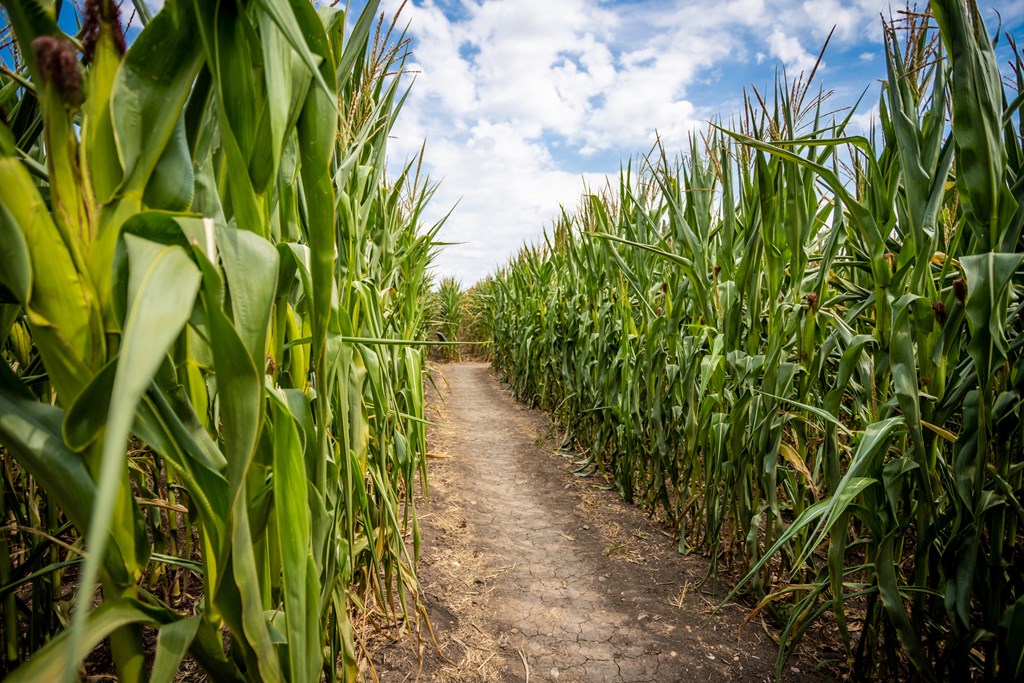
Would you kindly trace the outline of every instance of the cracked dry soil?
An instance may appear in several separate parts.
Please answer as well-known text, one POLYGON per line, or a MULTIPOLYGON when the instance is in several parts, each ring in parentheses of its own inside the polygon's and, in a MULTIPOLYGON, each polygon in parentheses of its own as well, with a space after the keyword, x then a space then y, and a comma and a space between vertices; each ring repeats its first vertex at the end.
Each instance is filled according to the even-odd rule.
MULTIPOLYGON (((443 365, 437 382, 441 395, 432 397, 433 419, 445 426, 431 429, 430 498, 420 502, 423 542, 419 572, 425 604, 441 653, 425 638, 419 658, 407 642, 375 648, 373 666, 379 681, 537 681, 641 683, 772 680, 776 648, 758 618, 739 630, 748 609, 732 605, 711 616, 717 598, 696 587, 708 568, 704 558, 679 556, 669 534, 635 507, 628 505, 594 481, 571 476, 572 462, 558 454, 548 416, 517 403, 484 362, 443 365)), ((809 661, 796 658, 786 663, 784 681, 822 681, 832 677, 809 661)))

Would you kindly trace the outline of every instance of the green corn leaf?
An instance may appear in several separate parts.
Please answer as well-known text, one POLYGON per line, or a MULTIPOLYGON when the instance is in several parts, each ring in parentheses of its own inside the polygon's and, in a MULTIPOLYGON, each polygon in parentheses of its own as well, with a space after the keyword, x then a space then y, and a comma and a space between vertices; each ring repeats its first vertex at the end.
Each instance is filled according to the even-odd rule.
POLYGON ((133 0, 133 8, 137 13, 143 25, 147 25, 152 19, 153 15, 149 5, 147 4, 146 0, 133 0))
POLYGON ((766 392, 757 392, 762 395, 795 406, 816 416, 835 426, 846 434, 853 435, 853 432, 846 427, 836 416, 826 410, 779 395, 766 392))
POLYGON ((10 291, 19 302, 28 302, 32 288, 32 270, 31 257, 25 237, 19 229, 13 218, 4 206, 0 205, 0 265, 0 283, 10 291))
MULTIPOLYGON (((777 538, 774 543, 751 568, 748 572, 726 596, 719 604, 719 608, 731 601, 740 591, 743 586, 751 581, 788 541, 798 534, 809 529, 812 524, 828 511, 831 501, 827 499, 806 508, 777 538)), ((751 533, 756 533, 756 528, 752 528, 751 533)))
POLYGON ((34 477, 62 508, 69 519, 82 534, 89 529, 90 512, 95 499, 95 486, 83 459, 65 446, 61 434, 61 425, 64 415, 63 410, 39 402, 27 392, 5 363, 0 363, 0 441, 34 477))
POLYGON ((961 258, 967 289, 966 312, 971 334, 968 351, 973 359, 983 386, 990 380, 998 369, 1007 363, 1008 345, 1006 337, 1006 320, 1010 281, 1024 260, 1024 254, 1004 254, 990 252, 961 258))
POLYGON ((163 626, 159 629, 154 659, 150 677, 150 683, 172 683, 182 661, 192 643, 202 619, 202 615, 196 615, 163 626))
MULTIPOLYGON (((135 194, 140 200, 178 125, 182 111, 201 64, 202 53, 195 36, 197 30, 195 16, 186 2, 174 2, 172 7, 158 13, 133 42, 117 74, 111 98, 114 132, 124 176, 121 191, 135 194)), ((162 183, 175 183, 172 167, 161 172, 162 183)), ((164 196, 165 190, 154 188, 150 195, 164 196)), ((182 163, 180 156, 175 156, 173 164, 177 167, 182 163)), ((181 151, 176 142, 172 147, 176 155, 181 151)))
POLYGON ((34 683, 38 681, 57 681, 68 672, 75 672, 78 664, 97 644, 116 630, 126 625, 137 624, 156 626, 171 622, 175 615, 167 610, 150 606, 137 601, 123 598, 114 598, 106 600, 88 615, 84 621, 86 628, 82 638, 76 642, 73 638, 74 631, 66 630, 55 637, 29 660, 4 679, 13 683, 34 683))
MULTIPOLYGON (((262 153, 261 144, 267 137, 258 134, 260 114, 265 107, 266 96, 259 88, 256 76, 256 41, 248 15, 229 9, 221 9, 221 2, 193 1, 192 6, 198 21, 199 33, 207 67, 212 74, 219 133, 228 175, 227 191, 237 226, 264 236, 266 226, 260 195, 273 171, 265 165, 269 156, 262 153), (260 188, 256 187, 253 170, 258 177, 260 188), (249 167, 256 151, 254 167, 249 167)), ((229 6, 235 3, 224 1, 229 6)))
MULTIPOLYGON (((918 297, 908 294, 900 298, 893 306, 895 314, 889 344, 890 358, 894 388, 902 412, 913 443, 916 462, 923 467, 927 467, 924 438, 921 419, 919 383, 912 325, 910 318, 911 307, 918 297)), ((926 486, 926 498, 931 500, 930 487, 926 486)))
MULTIPOLYGON (((48 272, 47 278, 30 279, 31 291, 19 289, 29 297, 21 302, 26 308, 36 343, 54 383, 65 399, 75 396, 87 382, 90 375, 89 366, 103 350, 103 343, 98 335, 98 312, 88 286, 79 273, 72 253, 67 247, 31 177, 18 160, 12 157, 0 156, 0 186, 7 188, 0 196, 0 222, 5 224, 1 231, 12 237, 11 245, 4 250, 3 257, 17 257, 20 251, 14 232, 20 233, 29 256, 28 273, 48 272)), ((12 285, 25 284, 26 264, 4 260, 4 270, 9 269, 12 285)))
POLYGON ((85 564, 76 601, 76 613, 70 629, 71 651, 76 652, 83 639, 100 563, 106 548, 110 530, 123 544, 135 530, 111 529, 120 484, 126 466, 124 450, 139 401, 165 358, 168 349, 189 318, 199 286, 199 272, 180 247, 164 247, 127 234, 125 240, 128 246, 131 273, 129 283, 129 307, 110 401, 109 420, 103 442, 95 505, 91 512, 86 544, 90 554, 85 564))
POLYGON ((249 231, 217 228, 216 237, 231 298, 231 312, 235 327, 253 362, 261 365, 266 354, 267 332, 277 286, 278 252, 271 243, 249 231))
MULTIPOLYGON (((333 98, 327 97, 318 89, 310 89, 298 121, 298 138, 301 163, 300 170, 309 215, 305 235, 311 256, 309 271, 311 275, 313 356, 318 366, 325 350, 328 321, 330 317, 334 270, 334 238, 337 213, 334 188, 330 180, 331 149, 320 142, 327 139, 334 139, 338 128, 338 112, 333 98)), ((326 39, 310 45, 315 53, 324 58, 330 54, 326 39)), ((334 81, 333 64, 325 59, 321 65, 321 72, 331 64, 330 81, 334 81)))
POLYGON ((228 478, 232 492, 232 506, 237 498, 251 464, 262 421, 260 408, 262 387, 261 375, 239 334, 220 306, 220 298, 223 285, 219 273, 204 257, 199 261, 203 272, 203 301, 214 359, 218 372, 218 389, 220 396, 220 410, 228 478))
POLYGON ((320 673, 319 628, 310 628, 319 595, 319 581, 309 582, 315 576, 312 557, 311 516, 306 492, 308 487, 304 459, 304 450, 300 442, 298 428, 282 395, 273 401, 274 419, 274 492, 276 504, 278 539, 281 550, 285 603, 285 616, 289 658, 290 681, 317 681, 320 673))
POLYGON ((1008 681, 1019 680, 1024 674, 1024 597, 1020 597, 1011 607, 1007 609, 1000 624, 1000 635, 1002 643, 1003 658, 999 665, 999 675, 1001 681, 1008 681))
POLYGON ((369 0, 358 18, 345 46, 344 50, 338 62, 335 78, 339 91, 348 85, 348 81, 357 68, 357 62, 361 60, 366 52, 371 29, 375 20, 380 0, 369 0))
MULTIPOLYGON (((230 494, 228 537, 222 541, 230 544, 231 574, 217 575, 215 584, 207 589, 213 593, 215 602, 223 604, 223 610, 235 635, 248 643, 248 652, 263 681, 279 681, 283 679, 276 651, 272 644, 269 628, 264 616, 247 497, 247 478, 254 459, 258 437, 262 428, 262 372, 257 370, 242 338, 220 306, 222 280, 213 265, 196 250, 203 273, 205 313, 217 372, 220 412, 230 494)), ((276 269, 259 275, 271 282, 270 293, 276 280, 276 269)))
POLYGON ((1003 96, 1000 73, 992 46, 975 0, 932 0, 930 4, 952 64, 951 90, 953 111, 957 122, 952 131, 957 149, 957 182, 963 189, 962 196, 970 227, 978 239, 983 251, 994 249, 999 243, 1006 215, 1013 211, 1009 206, 1013 201, 1005 182, 1007 160, 1002 137, 1002 114, 1003 96))
POLYGON ((187 144, 184 117, 179 117, 171 135, 146 184, 143 196, 143 202, 149 209, 169 211, 185 211, 191 206, 195 192, 195 184, 192 161, 187 144))
POLYGON ((114 132, 111 105, 111 99, 122 57, 115 42, 114 31, 120 31, 120 27, 114 27, 111 22, 101 22, 100 32, 87 75, 88 97, 83 105, 82 118, 82 142, 86 164, 97 203, 103 205, 110 201, 114 193, 123 180, 123 173, 114 132))
MULTIPOLYGON (((266 91, 274 94, 267 103, 271 135, 269 152, 275 163, 281 159, 286 140, 293 132, 313 74, 319 74, 314 65, 319 59, 312 56, 302 38, 302 47, 308 55, 308 67, 299 59, 289 40, 267 12, 262 12, 259 19, 261 32, 263 36, 262 46, 265 69, 266 91)), ((263 2, 263 6, 271 6, 277 13, 287 13, 295 24, 294 17, 289 10, 277 9, 279 3, 263 2)), ((294 33, 299 33, 297 22, 294 27, 294 33)), ((319 78, 322 87, 326 87, 319 78)))
POLYGON ((64 440, 68 447, 77 452, 83 451, 101 435, 108 420, 111 396, 114 387, 118 362, 116 357, 100 370, 69 406, 63 422, 62 432, 64 440))
POLYGON ((906 650, 917 673, 926 681, 938 681, 934 671, 925 653, 919 637, 909 619, 900 592, 893 557, 894 536, 890 534, 881 540, 875 564, 879 593, 886 611, 898 634, 901 642, 906 650))
MULTIPOLYGON (((319 30, 312 30, 308 22, 304 26, 300 24, 300 20, 296 15, 297 6, 295 4, 275 2, 274 0, 256 0, 257 5, 271 18, 287 41, 299 56, 315 79, 325 95, 332 98, 336 92, 324 78, 319 67, 322 59, 311 50, 308 40, 320 41, 323 35, 322 26, 315 27, 319 30)), ((309 7, 308 3, 303 3, 304 7, 309 7)))
POLYGON ((601 233, 589 233, 598 238, 625 244, 657 254, 675 263, 681 267, 690 279, 691 284, 697 289, 698 304, 702 307, 706 321, 710 322, 713 318, 710 308, 706 304, 708 298, 702 275, 696 272, 694 265, 689 259, 648 245, 639 243, 609 234, 601 233))
POLYGON ((815 531, 813 541, 806 546, 803 554, 795 561, 799 566, 815 548, 821 544, 839 517, 864 489, 877 482, 878 467, 876 461, 888 446, 894 430, 906 423, 902 417, 897 416, 873 423, 865 429, 849 467, 829 499, 827 514, 815 531))

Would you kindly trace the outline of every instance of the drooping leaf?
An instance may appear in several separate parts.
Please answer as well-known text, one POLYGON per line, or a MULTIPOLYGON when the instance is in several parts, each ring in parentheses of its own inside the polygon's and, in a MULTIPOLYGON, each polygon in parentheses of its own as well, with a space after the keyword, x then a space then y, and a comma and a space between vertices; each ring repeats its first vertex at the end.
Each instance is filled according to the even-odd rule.
POLYGON ((971 334, 968 350, 975 363, 979 377, 984 385, 1000 367, 1007 362, 1008 344, 1005 333, 1010 280, 1024 260, 1024 254, 1008 254, 990 252, 983 254, 964 256, 961 260, 967 287, 966 313, 971 334))
POLYGON ((135 531, 128 520, 121 520, 122 526, 111 527, 119 494, 127 493, 118 487, 126 469, 124 450, 139 402, 166 356, 168 349, 189 318, 198 290, 200 280, 199 271, 180 247, 165 247, 127 234, 125 240, 128 246, 131 272, 129 282, 129 308, 125 323, 109 407, 107 427, 103 442, 95 503, 91 511, 87 544, 90 554, 85 563, 76 600, 76 613, 70 629, 71 650, 76 653, 84 637, 86 622, 102 558, 111 535, 118 539, 123 553, 135 531))
POLYGON ((174 2, 173 11, 161 11, 145 27, 132 44, 117 74, 111 101, 115 136, 124 172, 122 191, 134 193, 141 198, 156 167, 179 125, 181 113, 201 64, 201 53, 196 38, 195 16, 186 2, 174 2))
POLYGON ((74 671, 81 660, 102 640, 120 627, 131 624, 141 624, 153 626, 168 623, 173 619, 173 614, 167 610, 146 605, 138 601, 124 598, 112 598, 105 600, 83 620, 85 627, 82 639, 75 641, 73 630, 66 630, 56 636, 30 659, 4 679, 13 683, 35 683, 39 681, 58 681, 68 671, 74 671))

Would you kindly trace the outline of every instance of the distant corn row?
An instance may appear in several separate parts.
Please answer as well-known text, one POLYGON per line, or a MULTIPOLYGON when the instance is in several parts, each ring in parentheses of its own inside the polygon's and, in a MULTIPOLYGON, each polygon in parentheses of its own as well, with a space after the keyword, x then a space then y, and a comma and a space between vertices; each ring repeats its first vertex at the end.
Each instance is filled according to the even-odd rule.
POLYGON ((431 358, 444 361, 459 361, 468 358, 489 358, 491 329, 490 318, 490 307, 484 297, 477 294, 487 285, 480 283, 464 291, 459 281, 450 276, 439 279, 431 292, 427 303, 429 321, 428 325, 435 339, 442 344, 433 351, 431 358))
POLYGON ((752 97, 734 132, 714 127, 683 161, 651 157, 640 170, 624 169, 613 192, 585 197, 579 209, 561 216, 541 247, 525 247, 479 294, 493 310, 494 360, 520 397, 555 411, 588 466, 609 474, 622 497, 661 511, 680 531, 679 551, 710 554, 711 573, 742 577, 736 587, 783 624, 779 663, 795 640, 826 622, 845 645, 853 679, 915 677, 921 680, 1020 680, 1024 673, 1024 357, 1024 240, 1024 154, 1021 111, 1024 64, 1016 53, 1011 88, 1004 89, 988 36, 973 2, 933 1, 931 20, 917 15, 886 29, 888 75, 880 101, 881 136, 855 137, 801 86, 777 88, 774 98, 752 97))
POLYGON ((120 681, 171 681, 187 653, 215 681, 354 681, 360 654, 353 618, 384 623, 416 611, 414 561, 404 542, 409 532, 419 552, 415 512, 406 502, 425 453, 421 349, 404 342, 422 338, 434 231, 417 230, 430 189, 409 167, 388 183, 383 176, 387 138, 400 105, 404 44, 374 22, 376 0, 353 22, 343 12, 307 2, 167 0, 155 17, 135 2, 144 27, 126 52, 115 1, 88 0, 81 32, 74 40, 60 31, 48 0, 5 0, 20 68, 0 74, 0 452, 2 456, 0 560, 0 667, 12 682, 76 680, 82 660, 108 635, 114 669, 120 681))
MULTIPOLYGON (((452 342, 464 339, 463 328, 467 321, 466 308, 468 300, 459 281, 452 276, 441 278, 436 284, 436 288, 432 290, 428 305, 430 324, 436 339, 443 342, 452 342)), ((435 352, 438 358, 447 361, 461 360, 462 350, 457 344, 440 346, 435 352)))

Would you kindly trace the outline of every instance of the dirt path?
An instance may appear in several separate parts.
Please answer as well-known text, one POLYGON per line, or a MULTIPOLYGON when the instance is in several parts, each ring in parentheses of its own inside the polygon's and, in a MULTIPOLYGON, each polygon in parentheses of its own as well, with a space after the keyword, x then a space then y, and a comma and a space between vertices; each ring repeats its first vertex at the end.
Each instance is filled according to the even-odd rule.
MULTIPOLYGON (((420 681, 577 681, 584 682, 771 681, 776 648, 756 620, 737 637, 745 609, 730 606, 708 621, 715 599, 694 588, 707 570, 703 559, 679 557, 666 531, 593 481, 571 476, 571 461, 557 455, 547 416, 517 404, 484 363, 443 365, 441 385, 444 400, 436 415, 448 428, 432 430, 431 449, 446 458, 432 461, 430 472, 431 501, 421 520, 424 539, 420 572, 424 601, 448 663, 429 646, 423 647, 424 663, 420 681)), ((407 650, 398 645, 381 650, 375 662, 380 681, 414 680, 418 671, 407 650)), ((824 675, 801 661, 786 665, 786 680, 824 680, 824 675)))

